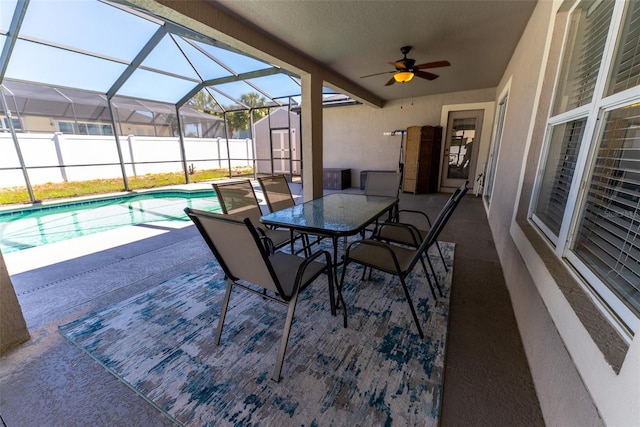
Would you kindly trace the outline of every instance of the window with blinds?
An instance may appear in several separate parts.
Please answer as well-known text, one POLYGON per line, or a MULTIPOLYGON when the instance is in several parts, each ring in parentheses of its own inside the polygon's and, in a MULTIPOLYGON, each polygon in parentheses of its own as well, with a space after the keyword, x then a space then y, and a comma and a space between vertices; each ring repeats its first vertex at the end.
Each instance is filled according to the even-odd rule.
POLYGON ((640 84, 640 1, 634 1, 629 3, 629 9, 626 15, 621 41, 618 45, 615 64, 609 81, 607 94, 610 95, 620 92, 640 84))
POLYGON ((559 82, 554 105, 554 115, 562 113, 590 103, 593 97, 594 89, 601 63, 612 14, 615 2, 606 0, 582 1, 571 15, 569 34, 567 42, 573 45, 567 49, 562 61, 561 74, 562 78, 559 82))
POLYGON ((640 316, 640 106, 631 106, 609 112, 606 117, 606 127, 592 169, 591 178, 573 249, 576 255, 633 311, 640 316))
POLYGON ((586 118, 554 126, 552 130, 550 144, 538 199, 534 212, 538 218, 543 222, 556 237, 559 233, 563 218, 574 174, 586 123, 586 118))
POLYGON ((625 333, 633 334, 640 324, 640 1, 582 0, 571 13, 553 103, 553 112, 548 122, 550 129, 542 172, 537 181, 537 195, 532 204, 532 220, 556 247, 555 252, 580 275, 586 288, 595 293, 611 312, 615 313, 625 333), (602 64, 608 64, 608 73, 601 73, 602 64), (616 37, 607 43, 610 34, 616 37), (582 183, 578 189, 577 180, 582 183))

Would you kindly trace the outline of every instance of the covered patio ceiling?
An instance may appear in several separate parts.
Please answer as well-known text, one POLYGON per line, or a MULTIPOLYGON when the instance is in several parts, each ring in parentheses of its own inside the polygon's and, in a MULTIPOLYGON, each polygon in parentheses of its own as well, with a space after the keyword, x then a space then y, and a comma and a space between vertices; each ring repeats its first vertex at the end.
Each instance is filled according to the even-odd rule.
MULTIPOLYGON (((492 88, 498 85, 537 4, 537 0, 394 0, 389 1, 317 0, 294 1, 288 0, 193 0, 186 2, 170 0, 127 0, 150 7, 157 3, 183 13, 187 9, 184 3, 204 3, 212 10, 211 14, 226 14, 289 49, 327 68, 368 92, 385 101, 479 89, 492 88), (395 69, 391 63, 402 58, 400 47, 413 46, 408 57, 416 60, 416 64, 444 60, 449 61, 452 66, 427 70, 440 76, 434 80, 415 78, 408 83, 385 86, 395 69), (385 73, 370 77, 361 77, 377 73, 385 73)), ((327 83, 336 90, 352 93, 339 81, 327 77, 327 83)), ((235 34, 237 38, 243 37, 244 32, 235 34)), ((207 8, 201 7, 202 16, 207 8)))
MULTIPOLYGON (((108 98, 120 97, 171 104, 181 107, 196 97, 201 97, 208 110, 222 113, 249 109, 256 106, 256 101, 262 98, 261 105, 274 107, 286 105, 298 106, 300 102, 301 82, 299 77, 285 69, 254 58, 220 42, 179 25, 121 4, 98 0, 67 1, 17 0, 1 0, 0 5, 0 78, 7 91, 12 82, 30 82, 53 88, 77 89, 102 95, 108 98)), ((325 88, 325 96, 335 98, 335 92, 325 88)))

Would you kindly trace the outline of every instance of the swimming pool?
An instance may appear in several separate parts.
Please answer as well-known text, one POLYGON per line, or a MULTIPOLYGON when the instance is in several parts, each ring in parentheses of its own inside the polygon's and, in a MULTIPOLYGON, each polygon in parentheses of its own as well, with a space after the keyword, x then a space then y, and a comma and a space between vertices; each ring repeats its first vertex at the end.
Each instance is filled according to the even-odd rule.
POLYGON ((190 221, 183 211, 185 207, 216 212, 220 212, 220 206, 213 190, 158 190, 147 192, 56 204, 51 204, 24 209, 0 212, 0 248, 4 254, 110 230, 124 226, 151 223, 162 221, 190 221))

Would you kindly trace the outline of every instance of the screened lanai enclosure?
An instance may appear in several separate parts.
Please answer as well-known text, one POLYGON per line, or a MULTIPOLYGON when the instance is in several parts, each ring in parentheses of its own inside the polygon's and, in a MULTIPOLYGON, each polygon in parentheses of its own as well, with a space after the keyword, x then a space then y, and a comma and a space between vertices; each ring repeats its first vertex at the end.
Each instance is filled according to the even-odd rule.
MULTIPOLYGON (((195 170, 223 169, 228 175, 284 173, 292 179, 302 170, 300 131, 301 80, 292 73, 249 56, 218 41, 122 3, 94 0, 71 1, 1 0, 0 5, 0 174, 0 188, 25 188, 32 202, 39 199, 32 189, 40 183, 122 178, 123 190, 129 190, 128 178, 141 175, 168 172, 180 172, 187 183, 195 170)), ((353 103, 352 99, 324 89, 328 104, 353 103)))

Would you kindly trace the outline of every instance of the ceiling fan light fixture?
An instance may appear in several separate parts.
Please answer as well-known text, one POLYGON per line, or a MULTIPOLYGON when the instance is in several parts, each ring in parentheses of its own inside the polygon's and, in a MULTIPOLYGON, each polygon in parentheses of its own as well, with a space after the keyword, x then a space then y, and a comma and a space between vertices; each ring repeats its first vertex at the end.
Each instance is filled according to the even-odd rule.
POLYGON ((414 75, 414 73, 409 71, 402 71, 395 73, 393 77, 394 77, 395 81, 400 83, 404 83, 408 82, 413 79, 414 75))

